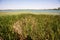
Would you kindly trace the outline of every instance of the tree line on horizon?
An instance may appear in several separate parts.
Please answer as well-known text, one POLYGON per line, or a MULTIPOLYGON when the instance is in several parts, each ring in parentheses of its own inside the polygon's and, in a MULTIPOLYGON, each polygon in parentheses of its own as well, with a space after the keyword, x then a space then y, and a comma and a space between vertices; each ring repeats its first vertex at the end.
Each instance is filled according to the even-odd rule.
POLYGON ((56 8, 52 9, 54 10, 60 10, 60 7, 56 8))

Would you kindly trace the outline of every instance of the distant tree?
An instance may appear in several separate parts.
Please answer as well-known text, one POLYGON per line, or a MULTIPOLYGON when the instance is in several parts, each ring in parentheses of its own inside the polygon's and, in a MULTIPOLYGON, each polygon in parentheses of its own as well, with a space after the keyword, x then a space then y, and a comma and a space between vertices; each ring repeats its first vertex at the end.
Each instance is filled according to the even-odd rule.
POLYGON ((57 10, 55 7, 53 10, 57 10))
POLYGON ((60 10, 60 7, 57 9, 60 10))

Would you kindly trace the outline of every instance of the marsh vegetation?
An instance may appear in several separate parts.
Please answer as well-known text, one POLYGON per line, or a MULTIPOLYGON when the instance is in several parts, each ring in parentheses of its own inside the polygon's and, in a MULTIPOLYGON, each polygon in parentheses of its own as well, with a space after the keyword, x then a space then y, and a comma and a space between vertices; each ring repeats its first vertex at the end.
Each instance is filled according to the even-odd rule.
POLYGON ((3 16, 5 15, 2 16, 1 14, 0 19, 0 38, 2 38, 4 40, 60 40, 60 15, 46 15, 42 14, 38 15, 34 14, 21 14, 17 15, 9 15, 3 16))

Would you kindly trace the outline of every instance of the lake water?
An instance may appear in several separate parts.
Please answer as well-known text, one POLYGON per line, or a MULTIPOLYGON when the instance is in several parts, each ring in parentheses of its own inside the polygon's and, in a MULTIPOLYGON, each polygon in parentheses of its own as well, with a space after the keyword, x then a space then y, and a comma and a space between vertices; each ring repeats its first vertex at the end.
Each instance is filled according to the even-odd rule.
POLYGON ((0 12, 12 12, 21 11, 25 11, 36 12, 55 12, 60 13, 60 10, 34 10, 30 9, 24 10, 20 9, 22 10, 0 10, 0 12))
POLYGON ((38 12, 60 12, 60 10, 29 10, 27 11, 38 12))

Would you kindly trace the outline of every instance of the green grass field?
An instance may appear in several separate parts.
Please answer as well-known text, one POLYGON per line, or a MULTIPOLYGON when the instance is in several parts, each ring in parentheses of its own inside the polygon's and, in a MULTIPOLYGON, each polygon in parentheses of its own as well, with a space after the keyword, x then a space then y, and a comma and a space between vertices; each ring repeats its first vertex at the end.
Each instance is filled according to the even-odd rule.
POLYGON ((26 12, 28 13, 21 12, 23 13, 19 12, 18 13, 16 12, 0 12, 0 39, 5 40, 60 40, 60 15, 55 15, 57 14, 52 15, 51 13, 51 15, 47 13, 46 12, 46 16, 43 12, 43 14, 32 14, 32 12, 26 12), (47 14, 48 14, 48 15, 47 16, 47 14))

